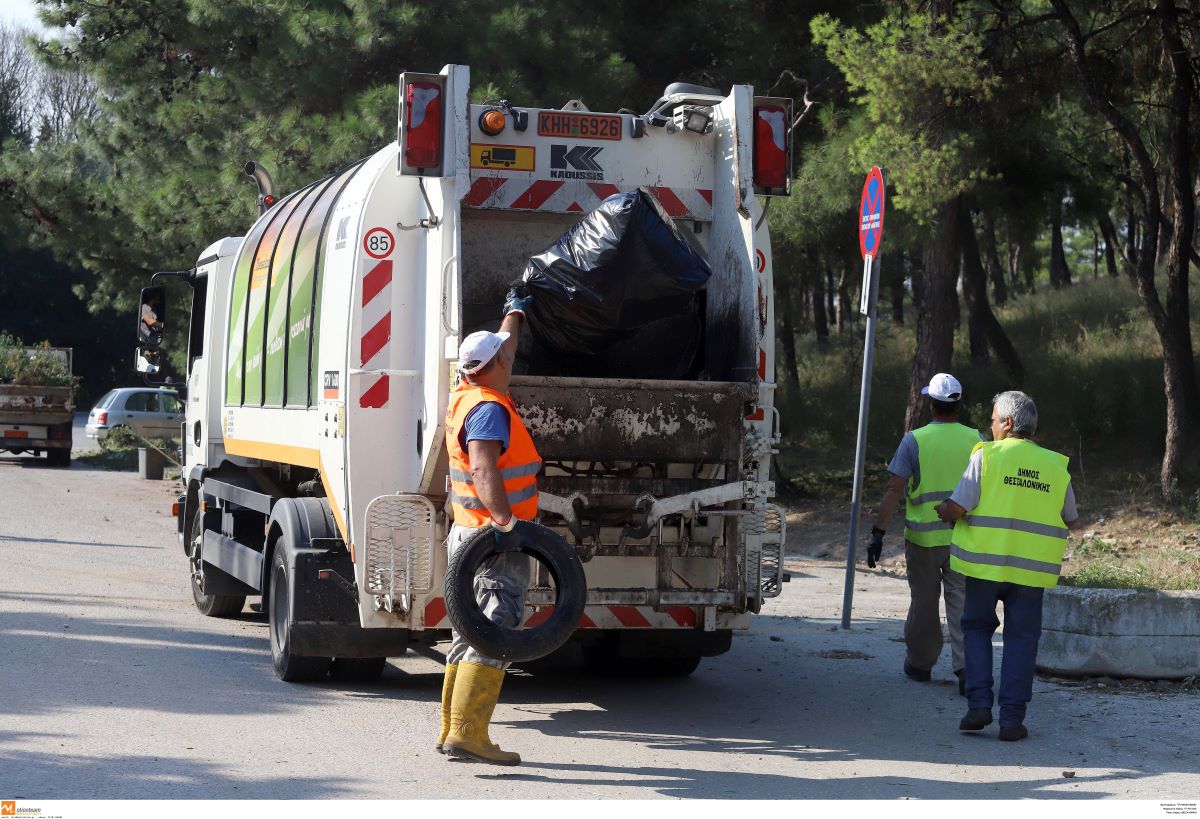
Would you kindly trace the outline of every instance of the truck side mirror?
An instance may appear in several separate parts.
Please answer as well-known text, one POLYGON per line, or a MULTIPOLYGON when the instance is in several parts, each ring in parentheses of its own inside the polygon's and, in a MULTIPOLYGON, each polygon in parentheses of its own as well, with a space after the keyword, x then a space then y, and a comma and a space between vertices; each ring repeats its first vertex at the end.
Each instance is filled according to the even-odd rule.
POLYGON ((166 288, 161 285, 145 287, 141 292, 137 331, 137 340, 139 348, 157 351, 163 343, 167 308, 166 288))
POLYGON ((160 371, 161 367, 162 354, 160 350, 143 347, 139 347, 135 359, 135 368, 137 372, 146 375, 155 375, 160 371))

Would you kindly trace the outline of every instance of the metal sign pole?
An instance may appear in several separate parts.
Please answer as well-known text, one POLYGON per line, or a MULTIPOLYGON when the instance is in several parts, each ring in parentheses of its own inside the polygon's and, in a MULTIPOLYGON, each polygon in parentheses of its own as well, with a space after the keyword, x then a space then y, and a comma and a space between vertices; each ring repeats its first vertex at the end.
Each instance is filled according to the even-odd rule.
POLYGON ((853 597, 858 526, 861 508, 861 500, 867 431, 876 329, 879 264, 869 253, 864 259, 863 292, 859 310, 866 315, 866 328, 855 462, 847 555, 847 563, 843 602, 841 628, 850 629, 853 597))

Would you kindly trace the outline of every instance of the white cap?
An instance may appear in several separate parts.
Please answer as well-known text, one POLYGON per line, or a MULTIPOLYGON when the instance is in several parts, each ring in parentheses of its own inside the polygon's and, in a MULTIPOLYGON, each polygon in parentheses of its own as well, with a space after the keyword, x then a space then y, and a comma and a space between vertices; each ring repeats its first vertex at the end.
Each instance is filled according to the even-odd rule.
POLYGON ((952 402, 960 400, 962 395, 962 387, 959 381, 953 376, 947 373, 937 373, 932 378, 928 386, 922 388, 921 393, 926 395, 935 400, 946 402, 952 402))
POLYGON ((507 332, 502 332, 477 331, 467 336, 463 341, 459 349, 459 355, 458 368, 461 373, 469 375, 477 372, 487 365, 501 348, 503 344, 511 335, 507 332))

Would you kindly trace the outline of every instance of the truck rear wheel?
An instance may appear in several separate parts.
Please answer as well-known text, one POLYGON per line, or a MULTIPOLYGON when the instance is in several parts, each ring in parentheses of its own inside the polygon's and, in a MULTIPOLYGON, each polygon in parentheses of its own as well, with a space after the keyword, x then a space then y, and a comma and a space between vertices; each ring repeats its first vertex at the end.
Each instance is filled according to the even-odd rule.
POLYGON ((203 540, 203 512, 198 507, 193 514, 190 528, 188 553, 191 572, 191 585, 194 603, 198 611, 208 617, 230 617, 238 614, 242 611, 245 601, 245 596, 237 595, 221 595, 205 594, 203 586, 202 544, 203 540))
POLYGON ((382 675, 386 667, 386 657, 370 658, 339 658, 334 658, 330 672, 331 678, 336 681, 354 683, 369 683, 377 681, 382 675))
POLYGON ((71 449, 49 449, 47 452, 47 461, 49 466, 69 467, 71 462, 71 449))
POLYGON ((274 669, 281 680, 288 682, 308 682, 322 679, 329 673, 332 658, 303 656, 295 654, 291 642, 291 585, 293 581, 289 566, 287 537, 281 537, 274 550, 270 577, 268 613, 271 651, 274 669))

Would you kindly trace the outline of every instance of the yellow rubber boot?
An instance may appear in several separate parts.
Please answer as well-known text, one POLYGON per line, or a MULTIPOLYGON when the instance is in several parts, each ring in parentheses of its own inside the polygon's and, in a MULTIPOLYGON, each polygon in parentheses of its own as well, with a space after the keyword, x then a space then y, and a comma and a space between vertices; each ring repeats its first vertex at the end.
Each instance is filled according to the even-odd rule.
POLYGON ((445 753, 443 746, 450 729, 452 696, 459 664, 446 664, 441 702, 441 727, 435 748, 440 753, 445 753))
POLYGON ((497 765, 512 766, 519 765, 521 760, 519 754, 503 751, 489 739, 488 727, 505 677, 505 670, 473 662, 461 662, 457 671, 451 703, 450 731, 444 742, 444 752, 453 757, 497 765))

